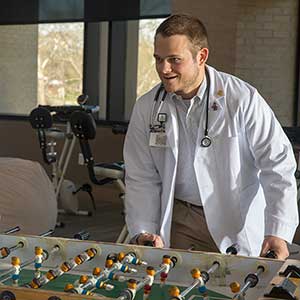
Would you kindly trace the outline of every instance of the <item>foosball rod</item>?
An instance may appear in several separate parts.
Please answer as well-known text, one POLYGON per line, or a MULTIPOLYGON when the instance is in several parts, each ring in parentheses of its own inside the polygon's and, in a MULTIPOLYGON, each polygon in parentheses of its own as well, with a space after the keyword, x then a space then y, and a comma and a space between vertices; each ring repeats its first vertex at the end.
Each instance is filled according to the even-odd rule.
POLYGON ((189 286, 180 294, 178 293, 180 293, 179 289, 175 286, 175 294, 177 295, 171 295, 173 296, 172 300, 181 300, 185 299, 185 296, 189 293, 195 288, 199 286, 199 288, 204 286, 205 288, 205 284, 209 281, 210 277, 210 274, 214 273, 220 266, 220 263, 217 261, 215 261, 210 268, 206 271, 202 271, 202 272, 197 268, 193 269, 191 272, 194 279, 193 283, 189 286))
POLYGON ((3 234, 10 234, 20 231, 20 227, 19 226, 15 226, 15 227, 9 229, 3 232, 3 234))
MULTIPOLYGON (((5 258, 14 251, 15 251, 20 248, 22 248, 24 247, 24 243, 23 241, 19 241, 18 243, 10 247, 4 247, 0 248, 0 259, 4 259, 5 258)), ((48 231, 41 234, 38 236, 45 237, 50 235, 55 231, 51 230, 48 230, 48 231)), ((1 274, 0 276, 1 278, 1 274)))
POLYGON ((265 267, 261 265, 260 264, 257 268, 257 269, 256 273, 251 273, 246 276, 245 280, 245 284, 240 291, 240 292, 233 297, 232 300, 236 300, 240 299, 241 296, 245 295, 247 290, 256 286, 259 280, 259 276, 265 271, 265 267))

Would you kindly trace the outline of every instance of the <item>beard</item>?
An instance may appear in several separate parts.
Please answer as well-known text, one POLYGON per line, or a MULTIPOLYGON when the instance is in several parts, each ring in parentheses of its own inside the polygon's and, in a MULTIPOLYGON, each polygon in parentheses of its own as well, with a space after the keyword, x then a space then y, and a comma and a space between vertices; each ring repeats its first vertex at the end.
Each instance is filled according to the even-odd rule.
POLYGON ((172 92, 183 97, 184 98, 191 98, 196 95, 196 94, 203 79, 201 76, 201 73, 197 65, 195 65, 192 73, 185 74, 181 74, 176 77, 173 82, 164 82, 165 80, 163 81, 165 88, 167 92, 172 93, 172 92))

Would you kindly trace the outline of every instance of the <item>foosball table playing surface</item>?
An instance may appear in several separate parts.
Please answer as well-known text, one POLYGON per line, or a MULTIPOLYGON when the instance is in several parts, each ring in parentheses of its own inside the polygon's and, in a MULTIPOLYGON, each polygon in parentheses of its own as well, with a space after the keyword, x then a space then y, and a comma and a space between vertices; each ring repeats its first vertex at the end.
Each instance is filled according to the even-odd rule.
POLYGON ((244 299, 248 300, 265 299, 300 299, 299 287, 300 283, 300 262, 296 260, 281 260, 214 253, 168 249, 162 249, 132 245, 107 243, 50 237, 11 235, 1 234, 0 239, 0 299, 11 300, 15 299, 28 300, 58 300, 77 299, 160 300, 199 300, 244 299))

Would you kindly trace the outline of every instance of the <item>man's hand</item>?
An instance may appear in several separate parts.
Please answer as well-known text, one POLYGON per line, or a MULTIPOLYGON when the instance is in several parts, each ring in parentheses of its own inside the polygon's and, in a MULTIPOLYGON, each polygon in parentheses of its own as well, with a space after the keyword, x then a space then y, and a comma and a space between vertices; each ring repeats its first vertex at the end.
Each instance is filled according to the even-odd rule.
POLYGON ((141 233, 136 240, 138 245, 146 245, 152 242, 154 247, 163 248, 164 246, 164 244, 160 236, 155 234, 147 233, 141 233))
POLYGON ((268 251, 269 250, 273 250, 275 253, 278 259, 284 260, 285 259, 289 256, 289 253, 286 241, 278 237, 274 236, 266 236, 263 243, 262 248, 260 255, 261 257, 265 256, 268 251))

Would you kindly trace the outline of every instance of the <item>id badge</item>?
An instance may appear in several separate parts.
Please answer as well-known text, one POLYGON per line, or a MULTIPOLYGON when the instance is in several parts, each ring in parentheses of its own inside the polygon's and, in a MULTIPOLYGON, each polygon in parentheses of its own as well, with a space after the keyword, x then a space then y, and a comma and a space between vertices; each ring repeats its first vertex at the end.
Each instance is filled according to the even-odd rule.
POLYGON ((159 131, 161 132, 150 132, 149 146, 155 147, 159 147, 164 148, 168 147, 167 144, 167 136, 165 132, 163 131, 159 131))

